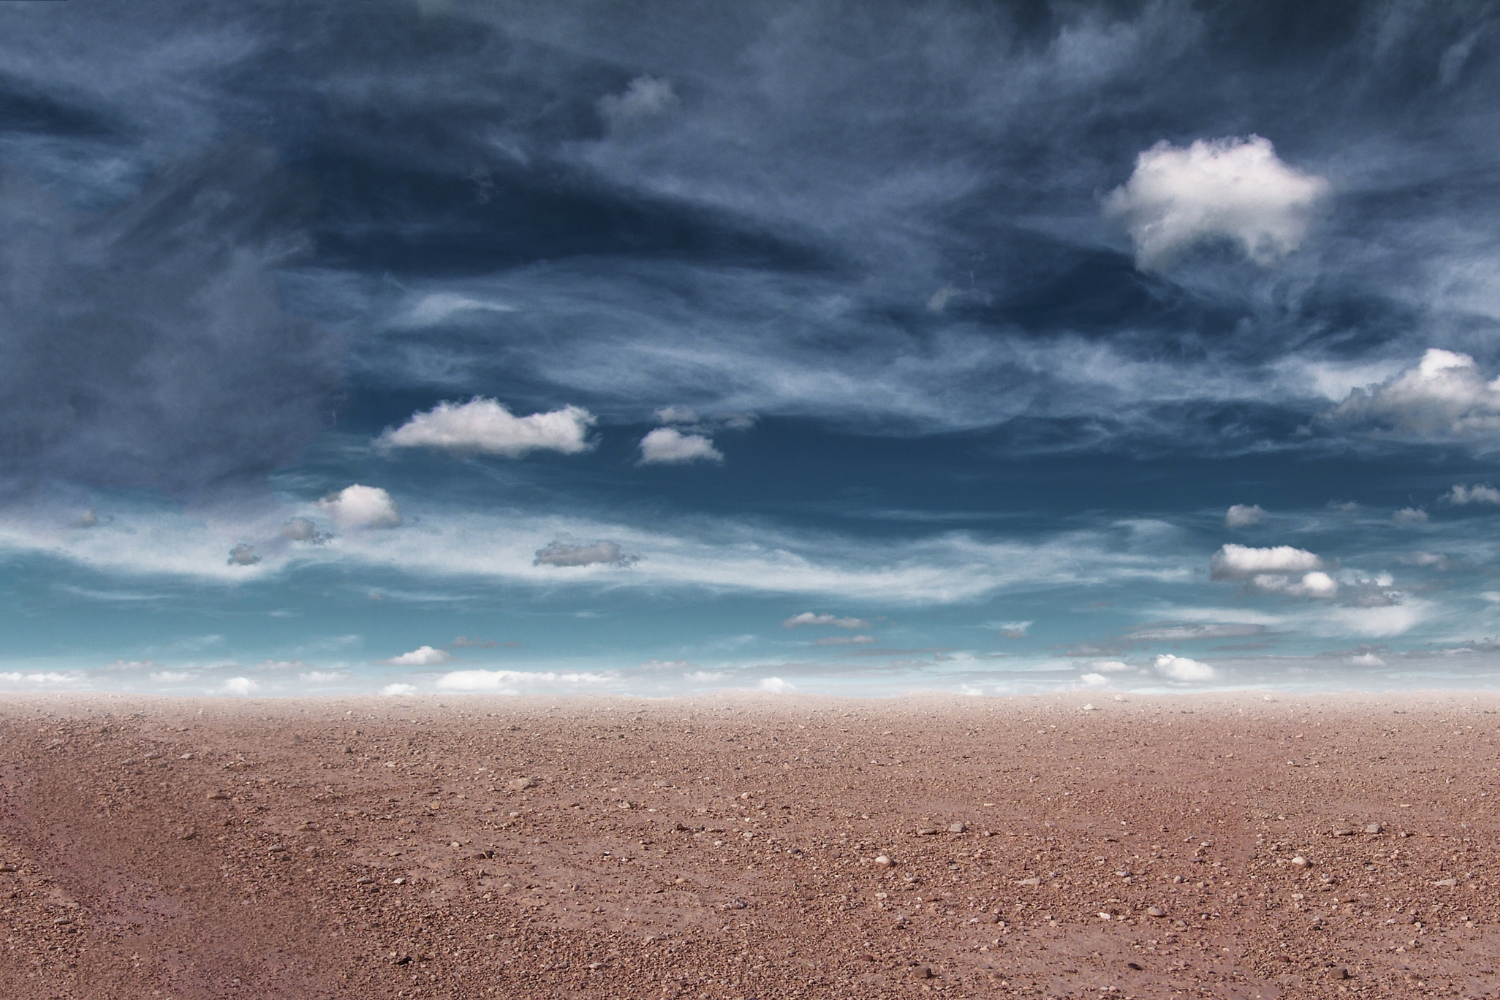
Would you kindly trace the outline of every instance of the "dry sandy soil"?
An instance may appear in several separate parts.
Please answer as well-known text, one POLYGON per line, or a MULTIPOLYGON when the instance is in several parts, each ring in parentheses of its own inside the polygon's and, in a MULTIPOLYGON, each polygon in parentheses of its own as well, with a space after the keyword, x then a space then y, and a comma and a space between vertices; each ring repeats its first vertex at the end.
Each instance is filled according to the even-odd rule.
POLYGON ((854 701, 798 698, 687 701, 460 699, 272 701, 11 698, 0 710, 0 996, 29 998, 240 997, 1160 997, 1493 996, 1500 992, 1500 889, 1495 814, 1500 699, 1487 695, 1266 700, 1258 696, 1101 699, 1087 712, 1082 698, 854 701))

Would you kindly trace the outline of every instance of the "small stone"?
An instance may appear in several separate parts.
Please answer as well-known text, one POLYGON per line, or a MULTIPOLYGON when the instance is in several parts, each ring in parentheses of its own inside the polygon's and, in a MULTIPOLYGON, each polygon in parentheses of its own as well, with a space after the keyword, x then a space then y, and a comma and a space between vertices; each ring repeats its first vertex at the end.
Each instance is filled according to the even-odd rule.
POLYGON ((510 790, 517 791, 523 791, 536 786, 535 780, 529 777, 519 777, 508 781, 507 786, 510 790))
POLYGON ((889 867, 893 864, 892 859, 885 855, 879 855, 874 860, 874 864, 884 867, 889 867))
POLYGON ((1155 918, 1163 918, 1167 916, 1167 914, 1165 910, 1157 906, 1151 906, 1146 911, 1148 916, 1155 918))
POLYGON ((1351 978, 1351 975, 1345 967, 1340 967, 1329 970, 1329 979, 1341 981, 1351 978))
POLYGON ((1136 962, 1132 961, 1127 963, 1127 967, 1133 970, 1138 971, 1142 971, 1144 967, 1136 962))
POLYGON ((953 822, 948 827, 948 832, 957 834, 965 832, 967 828, 963 822, 953 822))
POLYGON ((1031 877, 1024 879, 1018 880, 1017 884, 1024 886, 1039 886, 1041 882, 1040 877, 1031 877))
POLYGON ((1373 835, 1381 833, 1384 827, 1379 822, 1367 824, 1364 829, 1364 833, 1373 835))
POLYGON ((1440 887, 1453 887, 1457 885, 1457 879, 1452 877, 1436 881, 1431 884, 1440 887))
POLYGON ((391 880, 393 885, 404 885, 407 880, 403 877, 398 877, 391 880))
POLYGON ((918 966, 913 969, 913 977, 922 980, 933 978, 933 973, 930 967, 926 966, 918 966))
POLYGON ((1289 863, 1295 867, 1302 868, 1306 868, 1309 863, 1306 858, 1299 855, 1291 859, 1289 863))
POLYGON ((374 878, 367 876, 361 876, 355 880, 355 885, 367 885, 375 882, 374 878))
POLYGON ((207 799, 212 800, 226 800, 229 796, 221 790, 215 790, 207 793, 207 799))
POLYGON ((1096 707, 1089 703, 1083 706, 1081 710, 1085 712, 1091 712, 1096 711, 1096 707))
POLYGON ((196 830, 189 829, 184 831, 179 835, 179 839, 186 840, 193 840, 196 836, 196 830))
POLYGON ((1352 836, 1354 832, 1352 829, 1346 828, 1340 828, 1333 831, 1334 836, 1339 837, 1352 836))
POLYGON ((935 828, 920 828, 917 832, 917 836, 927 836, 936 835, 939 831, 935 828))
POLYGON ((15 866, 8 863, 0 863, 0 873, 15 873, 17 870, 15 866))
POLYGON ((274 844, 267 848, 269 853, 281 853, 285 852, 286 848, 279 844, 274 844))
POLYGON ((1104 911, 1100 911, 1097 915, 1101 920, 1109 921, 1113 919, 1112 915, 1109 913, 1104 911))
POLYGON ((635 807, 630 801, 621 800, 618 804, 618 808, 625 810, 629 810, 635 807))
POLYGON ((66 925, 72 922, 71 918, 64 916, 56 918, 51 922, 55 925, 66 925))

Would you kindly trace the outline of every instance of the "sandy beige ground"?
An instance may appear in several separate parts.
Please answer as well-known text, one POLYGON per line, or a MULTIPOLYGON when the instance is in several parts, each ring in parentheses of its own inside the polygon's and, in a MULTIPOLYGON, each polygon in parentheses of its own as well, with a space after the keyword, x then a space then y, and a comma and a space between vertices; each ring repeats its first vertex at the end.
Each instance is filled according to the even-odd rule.
POLYGON ((252 702, 11 699, 0 711, 0 886, 6 941, 0 956, 0 996, 36 998, 218 997, 1132 997, 1491 996, 1500 994, 1500 891, 1495 814, 1500 699, 1468 697, 1267 699, 1255 696, 1082 701, 1078 699, 841 701, 806 699, 684 701, 353 700, 252 702))

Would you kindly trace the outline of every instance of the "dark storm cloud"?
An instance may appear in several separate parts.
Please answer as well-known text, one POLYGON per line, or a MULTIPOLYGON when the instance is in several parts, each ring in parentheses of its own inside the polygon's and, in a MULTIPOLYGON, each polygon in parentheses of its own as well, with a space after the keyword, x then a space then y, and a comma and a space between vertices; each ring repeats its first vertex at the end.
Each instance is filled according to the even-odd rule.
POLYGON ((0 444, 6 486, 22 490, 53 478, 96 487, 150 487, 188 498, 244 484, 293 459, 328 418, 327 407, 338 382, 340 349, 336 337, 282 311, 272 272, 309 249, 301 224, 312 207, 311 191, 281 168, 274 152, 261 144, 224 145, 162 170, 133 197, 105 212, 82 212, 66 207, 22 177, 6 173, 0 183, 0 397, 5 400, 6 423, 0 444))

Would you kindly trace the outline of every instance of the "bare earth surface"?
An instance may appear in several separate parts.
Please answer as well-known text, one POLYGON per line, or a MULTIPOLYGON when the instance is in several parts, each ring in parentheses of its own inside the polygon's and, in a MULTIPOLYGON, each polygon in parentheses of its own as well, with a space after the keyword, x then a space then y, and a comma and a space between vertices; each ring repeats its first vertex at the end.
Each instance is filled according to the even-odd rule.
POLYGON ((11 698, 0 710, 0 996, 33 998, 236 997, 1159 997, 1500 996, 1500 884, 1495 815, 1500 700, 1491 695, 1387 698, 1103 697, 1087 712, 1082 697, 857 701, 788 697, 674 701, 466 699, 270 701, 11 698))

